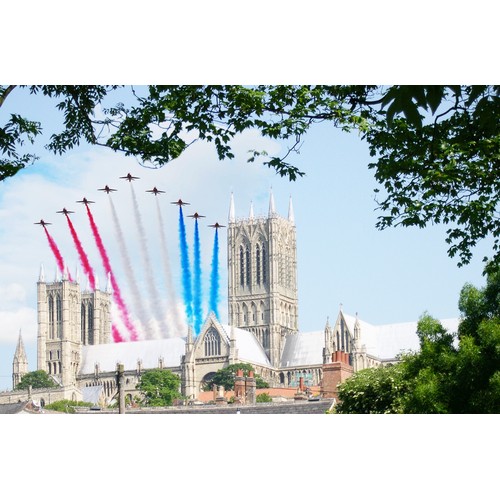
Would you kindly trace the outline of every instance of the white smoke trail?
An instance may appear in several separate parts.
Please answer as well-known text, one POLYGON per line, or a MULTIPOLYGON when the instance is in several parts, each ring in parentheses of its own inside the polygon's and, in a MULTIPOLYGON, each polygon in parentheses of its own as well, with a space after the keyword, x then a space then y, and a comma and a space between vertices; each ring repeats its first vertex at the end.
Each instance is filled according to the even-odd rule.
POLYGON ((179 336, 183 336, 185 332, 177 304, 177 298, 174 289, 170 267, 170 263, 164 226, 159 203, 157 198, 155 195, 159 226, 159 231, 161 239, 161 244, 163 259, 165 279, 169 301, 167 307, 168 314, 171 317, 174 324, 174 335, 179 336))
POLYGON ((151 303, 151 305, 156 321, 161 325, 161 334, 155 328, 154 335, 157 338, 166 336, 167 328, 165 322, 165 316, 161 306, 161 303, 159 295, 155 286, 155 281, 147 246, 147 240, 142 222, 141 216, 134 189, 132 184, 130 184, 133 201, 134 211, 142 251, 142 255, 146 274, 147 287, 151 303))
POLYGON ((128 284, 131 291, 134 308, 140 323, 140 328, 145 336, 148 337, 147 331, 149 330, 148 323, 148 318, 149 316, 142 298, 142 296, 138 288, 136 279, 134 275, 133 269, 127 249, 118 216, 113 202, 111 196, 109 197, 112 215, 116 235, 118 242, 123 265, 128 284))

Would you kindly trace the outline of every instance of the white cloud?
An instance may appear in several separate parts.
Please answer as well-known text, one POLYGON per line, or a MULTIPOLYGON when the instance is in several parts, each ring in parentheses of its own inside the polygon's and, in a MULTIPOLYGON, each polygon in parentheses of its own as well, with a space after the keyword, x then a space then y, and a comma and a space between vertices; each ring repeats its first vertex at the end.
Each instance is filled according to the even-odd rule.
POLYGON ((2 344, 13 343, 17 342, 19 332, 21 331, 23 339, 26 343, 36 341, 37 336, 36 323, 36 308, 21 307, 13 311, 0 311, 1 336, 0 341, 2 344))

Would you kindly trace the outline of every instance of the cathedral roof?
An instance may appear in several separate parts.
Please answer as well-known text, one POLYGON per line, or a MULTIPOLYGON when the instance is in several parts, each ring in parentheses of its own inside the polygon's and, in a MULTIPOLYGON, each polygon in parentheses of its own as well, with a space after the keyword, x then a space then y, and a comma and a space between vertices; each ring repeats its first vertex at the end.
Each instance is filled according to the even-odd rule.
POLYGON ((115 371, 117 363, 123 364, 125 370, 135 370, 139 359, 143 369, 151 369, 159 367, 159 358, 163 357, 163 367, 178 367, 181 362, 181 358, 185 353, 185 338, 175 337, 174 338, 115 343, 84 346, 82 350, 82 363, 80 373, 85 374, 94 373, 96 363, 99 363, 99 370, 103 372, 108 372, 115 371))
MULTIPOLYGON (((404 351, 419 351, 419 339, 416 333, 418 321, 410 322, 381 325, 373 325, 358 319, 360 327, 360 344, 366 346, 366 353, 383 360, 394 359, 399 354, 404 351)), ((458 328, 459 320, 455 318, 449 319, 439 320, 443 326, 450 332, 456 332, 458 328)), ((349 329, 353 334, 356 317, 344 314, 345 319, 349 329)))
POLYGON ((316 331, 304 333, 299 333, 292 335, 286 337, 285 343, 281 359, 280 368, 309 365, 319 365, 323 363, 324 331, 316 331))
MULTIPOLYGON (((260 366, 271 367, 270 362, 264 350, 252 332, 235 327, 233 330, 234 332, 236 343, 236 347, 238 350, 238 360, 256 364, 260 366)), ((231 333, 231 326, 227 325, 221 325, 229 340, 230 339, 231 333)))

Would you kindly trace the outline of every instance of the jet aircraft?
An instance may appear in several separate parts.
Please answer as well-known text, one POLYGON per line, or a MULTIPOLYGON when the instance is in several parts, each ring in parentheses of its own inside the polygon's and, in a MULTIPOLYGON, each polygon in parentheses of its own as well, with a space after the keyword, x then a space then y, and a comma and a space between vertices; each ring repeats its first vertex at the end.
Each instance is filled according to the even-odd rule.
POLYGON ((192 215, 187 216, 195 219, 201 218, 203 218, 206 216, 200 215, 196 212, 192 215))
POLYGON ((217 229, 220 228, 225 227, 227 226, 221 225, 217 222, 215 224, 207 226, 210 227, 212 227, 217 229))
POLYGON ((133 180, 140 179, 137 177, 132 176, 129 172, 126 176, 120 177, 122 179, 127 179, 130 183, 133 180))
POLYGON ((106 184, 104 188, 98 189, 100 191, 104 191, 108 194, 113 191, 116 191, 116 189, 108 188, 110 187, 106 184))
POLYGON ((36 224, 44 226, 52 224, 50 222, 46 222, 42 219, 40 219, 40 221, 33 224, 36 224))
POLYGON ((69 211, 65 208, 61 209, 63 210, 56 212, 59 213, 64 213, 62 214, 66 215, 70 213, 74 213, 73 211, 69 211))
POLYGON ((81 200, 77 201, 77 203, 85 203, 83 204, 88 205, 90 203, 96 203, 93 201, 87 200, 85 197, 81 200))
POLYGON ((185 205, 189 205, 189 203, 185 202, 183 202, 180 198, 178 201, 175 201, 171 202, 171 204, 175 204, 180 206, 185 205))
POLYGON ((152 190, 148 190, 145 192, 149 192, 154 194, 155 196, 161 193, 165 193, 165 191, 158 190, 155 186, 152 190))

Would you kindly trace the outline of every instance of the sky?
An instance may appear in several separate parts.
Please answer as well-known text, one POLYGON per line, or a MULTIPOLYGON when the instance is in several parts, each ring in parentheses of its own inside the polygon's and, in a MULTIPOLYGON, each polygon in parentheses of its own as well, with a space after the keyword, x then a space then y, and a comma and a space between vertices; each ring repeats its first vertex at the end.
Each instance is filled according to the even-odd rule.
MULTIPOLYGON (((472 263, 459 269, 456 259, 448 258, 444 227, 375 229, 378 212, 374 191, 377 185, 367 164, 371 161, 366 145, 356 133, 349 134, 338 131, 330 124, 318 124, 306 135, 300 151, 292 160, 306 175, 293 183, 259 163, 247 163, 248 149, 261 149, 273 154, 283 154, 285 145, 261 137, 257 131, 249 131, 233 140, 235 160, 219 161, 211 144, 196 142, 178 159, 159 169, 145 169, 136 160, 103 148, 85 145, 58 157, 35 144, 40 160, 2 183, 0 194, 0 314, 2 329, 0 333, 0 388, 11 388, 12 360, 20 330, 28 354, 29 370, 36 370, 36 284, 42 268, 47 282, 55 280, 57 264, 42 227, 33 223, 43 219, 51 223, 48 229, 73 277, 79 274, 82 287, 88 283, 64 215, 56 213, 64 208, 75 212, 69 216, 102 289, 106 287, 107 277, 83 205, 76 202, 84 197, 95 202, 90 207, 126 306, 135 321, 140 320, 129 279, 135 280, 146 302, 146 314, 159 320, 152 303, 166 311, 173 299, 166 286, 169 275, 175 290, 175 309, 183 314, 180 253, 178 230, 178 207, 170 203, 180 198, 191 204, 183 208, 192 270, 194 221, 186 216, 197 212, 207 217, 199 220, 200 247, 202 259, 203 315, 207 316, 214 230, 206 226, 217 222, 227 226, 230 196, 234 196, 236 217, 248 217, 252 203, 255 215, 267 215, 271 191, 279 214, 287 218, 290 197, 293 205, 296 225, 299 308, 299 330, 305 332, 323 329, 328 317, 334 322, 340 307, 348 313, 375 325, 416 321, 425 311, 442 320, 459 316, 457 300, 465 282, 482 287, 483 256, 488 250, 485 244, 479 244, 472 263), (122 243, 118 238, 110 198, 115 208, 123 237, 122 243), (137 227, 134 196, 140 213, 141 229, 137 227), (168 259, 163 258, 162 230, 166 240, 168 259), (106 184, 118 191, 109 194, 99 191, 106 184), (131 183, 121 178, 129 173, 139 178, 131 183), (146 192, 154 187, 166 192, 158 196, 146 192), (132 273, 124 264, 125 257, 132 263, 132 273), (161 212, 163 227, 158 221, 158 208, 161 212)), ((47 133, 57 129, 59 122, 52 104, 40 96, 29 96, 26 90, 16 89, 2 108, 2 113, 21 112, 46 124, 47 133)), ((220 304, 220 320, 227 323, 227 238, 224 227, 219 232, 220 304)), ((112 318, 120 325, 116 307, 112 318)), ((119 97, 127 97, 127 89, 119 97)))

